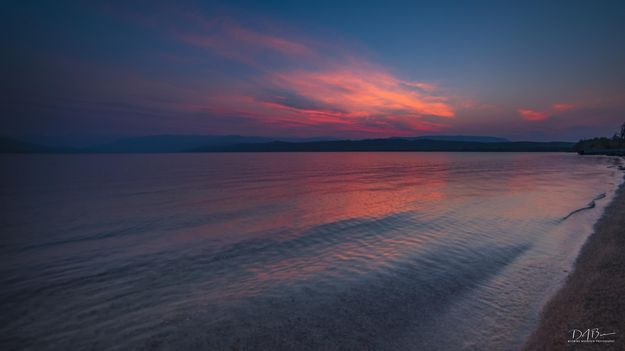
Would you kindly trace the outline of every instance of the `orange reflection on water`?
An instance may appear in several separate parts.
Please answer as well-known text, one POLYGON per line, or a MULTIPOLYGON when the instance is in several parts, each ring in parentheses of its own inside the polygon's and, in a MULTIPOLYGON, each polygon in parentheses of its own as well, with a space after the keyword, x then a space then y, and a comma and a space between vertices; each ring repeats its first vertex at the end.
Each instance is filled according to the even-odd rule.
MULTIPOLYGON (((428 162, 444 163, 445 154, 416 155, 412 154, 375 154, 388 161, 375 168, 367 168, 360 165, 370 161, 371 154, 353 153, 336 174, 326 174, 322 177, 299 177, 293 186, 295 198, 292 211, 298 216, 280 216, 278 224, 275 216, 273 224, 293 228, 286 240, 302 240, 308 242, 305 256, 289 257, 257 266, 248 267, 246 271, 255 275, 254 280, 260 282, 288 281, 292 282, 316 275, 343 275, 353 273, 364 273, 406 258, 409 254, 414 254, 428 241, 437 235, 432 229, 427 233, 419 232, 412 217, 416 212, 422 221, 437 212, 430 209, 441 205, 447 193, 447 168, 432 169, 426 177, 413 171, 428 162), (373 232, 360 235, 358 227, 361 223, 373 232), (397 220, 392 216, 405 215, 397 220), (327 224, 338 227, 323 227, 327 224), (313 228, 320 228, 317 234, 313 228)), ((309 159, 316 156, 328 161, 328 155, 308 155, 309 159)), ((345 160, 344 156, 338 160, 345 160)))
MULTIPOLYGON (((422 165, 423 155, 377 153, 373 155, 388 159, 388 163, 376 168, 360 167, 370 161, 371 153, 352 153, 340 174, 325 174, 324 178, 312 177, 301 178, 295 186, 299 193, 294 200, 297 211, 302 216, 297 218, 288 218, 289 222, 298 221, 303 226, 321 223, 327 223, 356 218, 379 218, 400 212, 413 211, 439 203, 445 198, 447 170, 443 168, 427 177, 411 171, 422 165)), ((445 154, 433 154, 428 156, 435 159, 444 158, 445 154)))

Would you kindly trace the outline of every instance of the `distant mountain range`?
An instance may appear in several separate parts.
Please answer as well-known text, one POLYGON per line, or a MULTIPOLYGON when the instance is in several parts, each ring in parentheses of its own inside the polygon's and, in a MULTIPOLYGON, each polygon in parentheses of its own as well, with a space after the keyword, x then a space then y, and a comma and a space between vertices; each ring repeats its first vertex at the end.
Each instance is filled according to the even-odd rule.
POLYGON ((76 150, 69 148, 46 146, 38 144, 28 142, 24 142, 16 139, 0 137, 0 153, 56 153, 75 152, 76 150))
POLYGON ((434 140, 429 139, 415 140, 395 138, 387 139, 344 140, 296 143, 286 142, 275 142, 251 144, 239 144, 216 147, 205 147, 194 150, 196 152, 327 152, 350 151, 466 151, 511 152, 527 151, 537 152, 560 151, 572 151, 573 143, 563 142, 477 142, 434 140))
POLYGON ((88 147, 53 147, 7 138, 0 138, 0 152, 5 153, 167 153, 190 152, 281 152, 298 151, 302 152, 313 151, 571 151, 574 143, 564 142, 512 142, 502 138, 483 136, 445 136, 396 137, 380 139, 344 140, 332 140, 332 138, 275 138, 252 136, 226 135, 219 136, 193 135, 156 135, 150 136, 126 138, 88 147))
POLYGON ((83 149, 88 152, 109 153, 154 153, 183 152, 200 148, 208 148, 245 143, 245 144, 264 143, 274 141, 274 139, 270 138, 251 136, 241 136, 235 135, 217 136, 195 135, 157 135, 150 136, 126 138, 103 144, 83 149))
POLYGON ((452 135, 454 136, 446 135, 434 135, 432 136, 422 136, 410 138, 402 138, 400 139, 421 140, 428 140, 451 141, 476 142, 486 143, 499 142, 509 142, 509 140, 504 138, 487 136, 474 136, 452 135))

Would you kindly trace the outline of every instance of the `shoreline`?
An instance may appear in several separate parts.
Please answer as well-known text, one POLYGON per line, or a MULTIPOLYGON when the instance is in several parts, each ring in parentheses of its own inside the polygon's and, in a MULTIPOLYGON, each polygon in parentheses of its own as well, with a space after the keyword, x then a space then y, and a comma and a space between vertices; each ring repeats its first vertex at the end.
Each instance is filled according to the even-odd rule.
POLYGON ((571 273, 555 295, 551 297, 542 310, 538 326, 527 339, 522 349, 527 351, 542 350, 585 350, 590 349, 613 350, 625 350, 625 183, 622 183, 616 191, 614 197, 594 226, 594 232, 589 236, 579 253, 571 273), (568 342, 575 337, 586 342, 568 342), (604 333, 616 333, 597 337, 592 337, 604 333), (581 333, 590 330, 587 334, 580 337, 581 333), (578 330, 573 337, 573 329, 578 330), (598 331, 592 330, 598 327, 598 331))

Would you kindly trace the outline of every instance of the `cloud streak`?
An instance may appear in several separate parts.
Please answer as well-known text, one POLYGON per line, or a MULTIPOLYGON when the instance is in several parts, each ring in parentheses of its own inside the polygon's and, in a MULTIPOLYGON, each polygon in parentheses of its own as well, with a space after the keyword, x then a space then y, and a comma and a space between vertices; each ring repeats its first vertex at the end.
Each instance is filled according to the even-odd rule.
MULTIPOLYGON (((391 73, 389 69, 376 65, 341 48, 334 49, 328 44, 315 44, 311 41, 293 39, 246 28, 229 18, 205 20, 195 17, 195 30, 175 31, 176 38, 186 45, 246 66, 253 71, 238 88, 226 93, 227 97, 220 99, 218 109, 226 112, 230 109, 239 111, 269 124, 282 123, 286 126, 316 125, 386 135, 405 135, 420 131, 432 131, 445 129, 445 120, 455 117, 454 109, 435 84, 402 79, 391 73)), ((215 108, 215 99, 205 102, 215 108)))
POLYGON ((539 111, 531 109, 518 109, 519 115, 525 120, 534 122, 547 120, 548 119, 555 115, 576 109, 577 107, 576 105, 564 103, 557 103, 552 105, 551 105, 549 109, 543 111, 539 111))
POLYGON ((262 68, 263 62, 280 57, 295 59, 310 59, 315 57, 316 53, 306 45, 286 38, 267 34, 245 28, 229 18, 217 18, 208 20, 192 15, 187 15, 196 25, 194 30, 175 30, 175 36, 184 43, 193 46, 210 50, 219 55, 246 64, 262 68))

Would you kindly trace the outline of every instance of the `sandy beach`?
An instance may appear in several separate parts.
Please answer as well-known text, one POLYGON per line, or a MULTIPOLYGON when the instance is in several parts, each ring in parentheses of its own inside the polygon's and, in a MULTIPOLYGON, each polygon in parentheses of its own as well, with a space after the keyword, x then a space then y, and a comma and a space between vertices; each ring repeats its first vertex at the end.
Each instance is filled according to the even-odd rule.
POLYGON ((625 350, 625 186, 621 186, 612 202, 595 226, 595 230, 582 249, 576 263, 575 268, 563 286, 544 308, 539 326, 529 338, 524 348, 526 350, 625 350))

